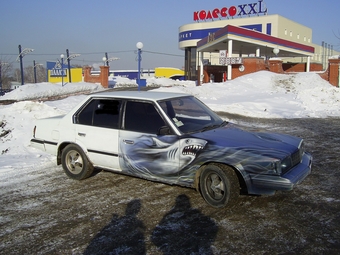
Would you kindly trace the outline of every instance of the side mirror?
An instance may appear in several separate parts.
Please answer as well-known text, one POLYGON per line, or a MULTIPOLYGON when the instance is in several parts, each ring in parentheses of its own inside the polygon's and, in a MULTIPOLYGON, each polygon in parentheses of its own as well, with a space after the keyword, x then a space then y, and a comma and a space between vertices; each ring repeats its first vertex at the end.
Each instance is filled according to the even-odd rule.
POLYGON ((161 135, 170 135, 171 133, 171 131, 169 127, 167 126, 163 126, 159 129, 158 134, 161 135))

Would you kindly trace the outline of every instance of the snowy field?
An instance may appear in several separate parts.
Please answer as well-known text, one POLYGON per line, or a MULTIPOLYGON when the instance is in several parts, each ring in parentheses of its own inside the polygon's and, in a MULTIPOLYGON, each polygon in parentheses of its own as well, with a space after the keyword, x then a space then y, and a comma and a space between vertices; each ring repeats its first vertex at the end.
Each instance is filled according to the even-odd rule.
MULTIPOLYGON (((195 233, 203 229, 207 232, 206 222, 211 226, 211 234, 206 236, 203 248, 211 255, 210 248, 217 254, 275 254, 281 252, 305 254, 333 253, 339 246, 339 215, 337 155, 332 150, 339 151, 340 145, 338 136, 340 109, 340 90, 320 78, 317 74, 307 73, 292 75, 280 75, 268 72, 259 72, 223 83, 211 83, 196 87, 194 82, 159 79, 146 80, 148 86, 160 86, 157 91, 181 92, 193 94, 216 111, 242 115, 255 118, 239 118, 252 122, 254 126, 264 125, 273 131, 281 131, 304 137, 308 148, 315 158, 313 172, 299 187, 288 193, 279 193, 271 197, 260 197, 247 196, 240 198, 240 204, 232 211, 215 209, 207 206, 199 194, 194 190, 144 181, 139 179, 102 172, 90 178, 80 182, 67 178, 53 156, 29 147, 35 120, 67 113, 84 98, 83 93, 95 92, 105 90, 100 85, 87 83, 61 84, 42 83, 38 84, 28 84, 1 97, 0 100, 16 100, 12 105, 0 105, 0 195, 1 199, 0 230, 0 249, 7 254, 76 254, 89 254, 103 246, 103 242, 113 245, 115 238, 121 236, 123 226, 142 229, 145 236, 138 240, 144 242, 148 254, 161 254, 150 239, 155 237, 153 233, 167 217, 173 220, 166 223, 171 227, 168 233, 175 248, 179 241, 194 244, 195 233), (175 197, 192 203, 193 207, 173 207, 175 197), (118 217, 127 213, 129 205, 141 207, 138 217, 134 214, 118 217), (175 231, 179 221, 190 228, 180 235, 175 231), (73 95, 60 100, 44 101, 49 97, 63 97, 73 95)), ((117 87, 136 86, 135 80, 117 79, 117 87)), ((199 234, 199 241, 204 237, 199 234)))
MULTIPOLYGON (((319 74, 303 73, 292 75, 277 74, 265 71, 255 73, 222 83, 210 83, 196 86, 194 81, 174 81, 167 79, 147 79, 147 86, 159 85, 158 91, 173 92, 182 92, 194 95, 200 99, 215 111, 261 118, 317 118, 340 117, 340 90, 319 77, 319 74)), ((4 178, 4 174, 10 174, 11 170, 25 164, 29 166, 33 165, 43 157, 51 157, 28 146, 31 138, 35 120, 67 113, 85 97, 85 95, 71 96, 61 100, 43 102, 38 100, 43 98, 73 94, 81 92, 98 91, 105 90, 101 85, 89 83, 71 83, 61 86, 61 84, 41 83, 38 84, 28 84, 1 97, 0 100, 17 100, 18 102, 8 105, 0 105, 0 112, 1 120, 0 125, 1 137, 0 149, 1 153, 0 162, 0 178, 4 178)), ((136 81, 118 77, 116 87, 136 86, 136 81)))

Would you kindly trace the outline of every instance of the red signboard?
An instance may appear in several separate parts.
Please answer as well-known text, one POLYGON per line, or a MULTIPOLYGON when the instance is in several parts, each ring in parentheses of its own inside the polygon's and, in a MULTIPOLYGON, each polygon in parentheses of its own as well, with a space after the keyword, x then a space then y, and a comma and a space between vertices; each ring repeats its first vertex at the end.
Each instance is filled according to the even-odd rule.
POLYGON ((239 6, 232 6, 228 8, 226 7, 220 8, 216 8, 210 11, 203 10, 194 12, 194 21, 206 20, 213 19, 218 19, 237 16, 250 15, 267 14, 267 9, 263 0, 259 0, 258 2, 254 3, 238 5, 239 6))

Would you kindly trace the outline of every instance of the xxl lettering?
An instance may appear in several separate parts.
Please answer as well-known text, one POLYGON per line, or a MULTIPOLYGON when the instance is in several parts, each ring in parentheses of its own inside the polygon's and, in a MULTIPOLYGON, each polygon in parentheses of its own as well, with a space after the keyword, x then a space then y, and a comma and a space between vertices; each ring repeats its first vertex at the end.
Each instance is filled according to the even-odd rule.
POLYGON ((247 5, 251 8, 250 9, 248 13, 248 15, 253 14, 257 14, 256 10, 255 9, 255 5, 256 7, 257 3, 252 3, 254 4, 249 4, 247 5))
POLYGON ((237 6, 239 7, 239 11, 238 16, 245 15, 247 15, 247 12, 245 11, 245 7, 248 5, 246 4, 242 5, 237 6))
POLYGON ((262 10, 262 4, 263 0, 259 0, 258 2, 259 4, 259 8, 258 13, 267 13, 267 8, 264 9, 266 10, 262 10))

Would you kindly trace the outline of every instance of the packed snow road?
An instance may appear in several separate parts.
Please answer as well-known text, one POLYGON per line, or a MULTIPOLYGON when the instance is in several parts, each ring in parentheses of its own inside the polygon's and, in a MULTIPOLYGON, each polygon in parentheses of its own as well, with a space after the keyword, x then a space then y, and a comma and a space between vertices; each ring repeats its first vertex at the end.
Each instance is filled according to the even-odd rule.
POLYGON ((313 173, 291 192, 279 192, 273 196, 241 196, 237 205, 232 208, 216 209, 208 206, 195 190, 152 182, 98 170, 91 178, 81 181, 70 180, 64 173, 61 166, 56 166, 54 161, 42 160, 35 166, 26 166, 26 177, 13 172, 23 173, 24 161, 5 170, 12 172, 10 181, 4 179, 0 180, 0 254, 7 254, 293 254, 334 254, 340 251, 340 175, 338 161, 340 146, 340 119, 335 118, 321 119, 255 119, 229 115, 223 116, 250 129, 264 129, 276 132, 281 132, 305 138, 307 149, 314 157, 313 173))

